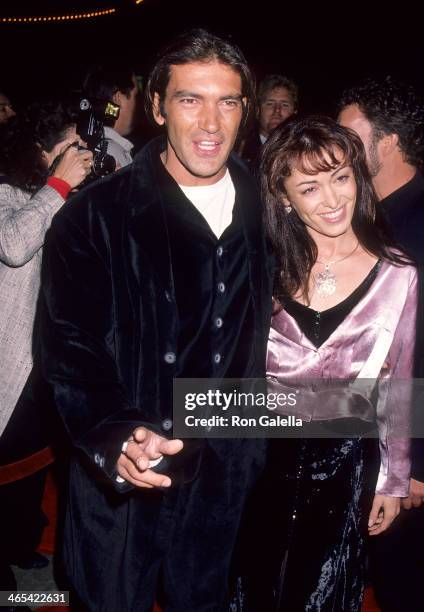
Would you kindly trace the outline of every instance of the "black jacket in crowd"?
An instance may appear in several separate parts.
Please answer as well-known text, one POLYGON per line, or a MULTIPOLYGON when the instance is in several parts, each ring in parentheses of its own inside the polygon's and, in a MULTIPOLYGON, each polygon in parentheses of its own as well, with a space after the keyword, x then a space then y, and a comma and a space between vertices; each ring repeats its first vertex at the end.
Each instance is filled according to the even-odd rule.
MULTIPOLYGON (((424 177, 418 170, 414 177, 407 183, 382 200, 381 205, 396 241, 404 251, 412 257, 418 266, 419 280, 419 294, 418 298, 415 377, 424 379, 424 177)), ((424 440, 418 437, 412 440, 412 464, 411 475, 416 479, 424 482, 424 440)), ((424 412, 421 400, 415 400, 416 418, 424 424, 424 412)))

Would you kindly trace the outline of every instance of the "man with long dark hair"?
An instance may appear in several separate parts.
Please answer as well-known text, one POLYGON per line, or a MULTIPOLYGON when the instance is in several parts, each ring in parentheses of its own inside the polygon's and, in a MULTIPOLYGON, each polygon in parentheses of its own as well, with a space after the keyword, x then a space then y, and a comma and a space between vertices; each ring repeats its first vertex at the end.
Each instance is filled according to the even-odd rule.
MULTIPOLYGON (((420 265, 420 306, 418 311, 415 377, 424 378, 424 326, 422 321, 424 298, 422 267, 424 263, 424 178, 421 171, 424 158, 424 103, 413 87, 387 77, 382 80, 368 80, 345 91, 340 102, 339 123, 358 132, 366 150, 368 167, 383 210, 398 244, 420 265)), ((409 496, 402 501, 405 510, 392 530, 375 540, 373 550, 375 563, 376 589, 384 612, 396 612, 415 609, 421 599, 421 578, 424 561, 424 446, 422 439, 413 439, 412 444, 412 464, 409 496)))
POLYGON ((264 444, 256 440, 238 440, 180 441, 172 438, 172 378, 263 377, 271 302, 270 278, 267 274, 259 200, 255 185, 239 160, 230 155, 240 125, 249 112, 253 87, 251 74, 240 49, 205 31, 197 30, 179 37, 161 54, 148 80, 145 105, 156 123, 166 128, 166 135, 151 142, 136 157, 132 165, 80 193, 69 208, 55 220, 47 247, 44 292, 44 373, 54 391, 56 405, 75 447, 64 543, 67 572, 80 598, 89 610, 151 611, 156 593, 166 611, 172 612, 225 610, 228 570, 244 501, 263 461, 264 444))

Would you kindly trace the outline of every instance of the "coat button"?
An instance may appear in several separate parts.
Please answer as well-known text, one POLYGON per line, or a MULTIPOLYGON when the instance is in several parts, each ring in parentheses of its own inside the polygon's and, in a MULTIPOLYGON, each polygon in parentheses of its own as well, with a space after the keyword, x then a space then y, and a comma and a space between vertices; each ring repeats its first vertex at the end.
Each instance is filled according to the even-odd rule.
POLYGON ((162 421, 162 428, 164 431, 168 431, 172 429, 173 425, 173 421, 170 419, 166 419, 162 421))
POLYGON ((102 457, 99 453, 95 453, 94 458, 95 463, 101 467, 104 467, 105 461, 104 457, 102 457))
POLYGON ((165 352, 164 358, 165 362, 169 364, 174 364, 176 360, 176 356, 174 352, 167 352, 166 354, 165 352))
POLYGON ((223 325, 223 319, 221 317, 217 317, 215 320, 215 325, 217 328, 221 328, 223 325))
POLYGON ((221 246, 220 245, 217 249, 216 253, 219 258, 222 257, 223 253, 223 247, 221 246))
POLYGON ((213 358, 214 362, 217 364, 219 364, 221 361, 222 357, 220 353, 215 353, 215 354, 213 358))
POLYGON ((218 291, 219 293, 223 293, 225 292, 225 288, 226 288, 224 283, 223 282, 219 282, 217 286, 218 291))
POLYGON ((166 299, 168 302, 172 302, 172 298, 171 293, 167 290, 166 289, 165 294, 166 299))

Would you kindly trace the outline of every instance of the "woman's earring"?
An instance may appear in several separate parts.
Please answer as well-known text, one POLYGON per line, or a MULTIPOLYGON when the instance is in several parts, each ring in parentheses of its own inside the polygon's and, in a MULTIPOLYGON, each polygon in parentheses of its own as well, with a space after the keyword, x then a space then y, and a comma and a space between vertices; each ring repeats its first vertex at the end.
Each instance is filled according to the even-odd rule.
POLYGON ((292 211, 292 207, 289 203, 289 205, 285 205, 285 210, 286 214, 288 214, 292 211))

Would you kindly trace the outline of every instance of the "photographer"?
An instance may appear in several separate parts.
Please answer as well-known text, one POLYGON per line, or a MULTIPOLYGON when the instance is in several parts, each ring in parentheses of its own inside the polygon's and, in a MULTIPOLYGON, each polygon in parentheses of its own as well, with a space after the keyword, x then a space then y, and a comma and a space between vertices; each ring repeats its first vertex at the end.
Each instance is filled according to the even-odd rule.
POLYGON ((91 171, 92 153, 86 149, 79 149, 81 142, 75 128, 75 115, 61 103, 50 101, 44 104, 33 104, 23 113, 1 126, 0 141, 0 169, 2 173, 0 188, 0 504, 2 510, 2 520, 0 526, 0 580, 3 588, 14 589, 14 578, 9 566, 12 562, 26 568, 44 566, 48 561, 34 552, 39 542, 43 525, 43 516, 40 509, 45 475, 45 463, 42 453, 47 444, 46 428, 43 424, 42 411, 45 404, 36 372, 32 371, 33 357, 38 345, 37 331, 34 325, 40 282, 42 247, 53 217, 65 202, 70 191, 80 185, 91 171), (18 477, 13 477, 13 465, 21 468, 18 477), (43 466, 44 460, 44 468, 31 472, 31 465, 43 466))
POLYGON ((137 101, 137 85, 134 72, 131 68, 127 67, 109 65, 95 67, 86 75, 83 86, 83 92, 93 105, 110 101, 119 106, 119 116, 115 119, 105 119, 105 137, 108 143, 107 153, 115 159, 117 169, 132 163, 132 154, 133 144, 125 137, 131 133, 134 124, 137 101))

